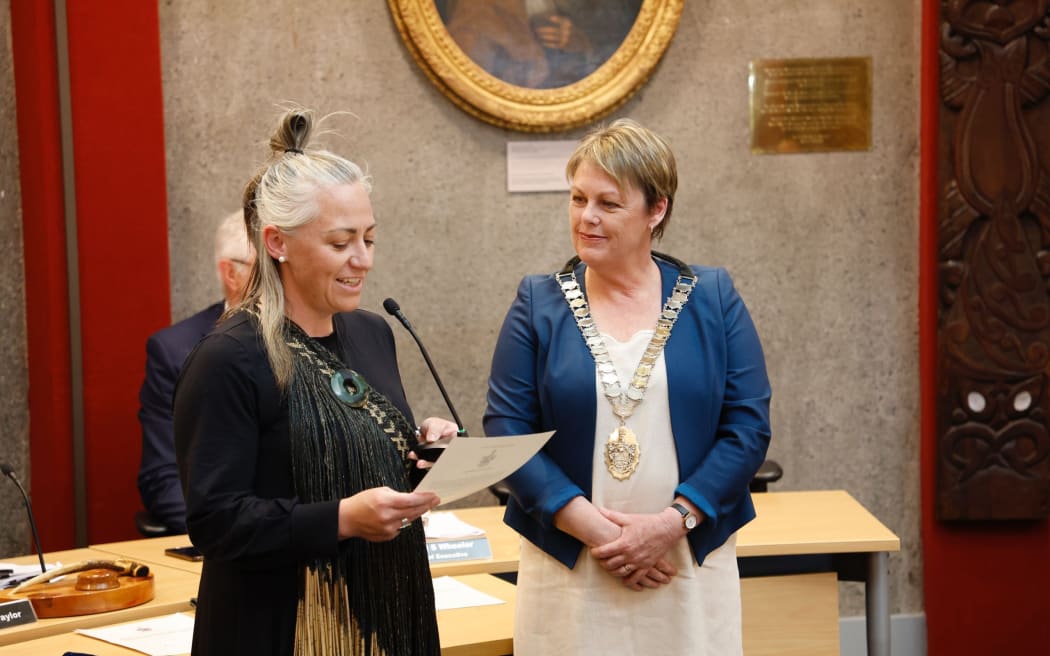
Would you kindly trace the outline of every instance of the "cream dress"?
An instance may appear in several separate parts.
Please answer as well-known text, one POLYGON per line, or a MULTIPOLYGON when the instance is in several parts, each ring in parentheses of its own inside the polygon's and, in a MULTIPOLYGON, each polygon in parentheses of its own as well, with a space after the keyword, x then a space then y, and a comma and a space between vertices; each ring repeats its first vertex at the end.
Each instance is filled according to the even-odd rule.
MULTIPOLYGON (((572 571, 523 538, 518 578, 513 652, 517 656, 576 656, 588 654, 730 656, 742 654, 740 588, 734 534, 698 566, 685 539, 679 541, 668 555, 678 572, 671 582, 654 590, 632 591, 600 567, 584 547, 572 571)), ((606 469, 603 452, 608 436, 618 423, 597 381, 597 421, 593 459, 592 500, 596 505, 628 513, 658 513, 673 501, 678 480, 676 453, 671 431, 665 362, 662 353, 653 370, 645 397, 627 423, 635 432, 641 449, 638 470, 628 480, 616 481, 606 469)), ((654 331, 645 329, 623 343, 602 335, 621 381, 629 381, 654 331)))

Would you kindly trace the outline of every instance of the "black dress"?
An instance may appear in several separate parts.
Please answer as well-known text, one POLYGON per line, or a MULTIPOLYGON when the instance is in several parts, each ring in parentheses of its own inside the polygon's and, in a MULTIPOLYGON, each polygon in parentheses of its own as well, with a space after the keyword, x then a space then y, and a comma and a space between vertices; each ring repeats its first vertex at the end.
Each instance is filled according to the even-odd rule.
MULTIPOLYGON (((187 502, 187 526, 191 540, 205 555, 198 599, 193 645, 194 656, 292 654, 302 566, 312 559, 338 556, 338 499, 306 504, 297 500, 292 479, 288 403, 276 385, 254 319, 241 312, 222 323, 200 343, 187 360, 176 389, 174 414, 177 459, 187 502)), ((412 422, 397 366, 393 334, 380 316, 360 310, 334 317, 341 360, 363 376, 373 388, 383 394, 412 422)), ((421 529, 406 531, 389 543, 393 548, 426 550, 421 529)), ((406 581, 431 580, 424 555, 419 570, 402 572, 406 581)), ((429 614, 425 608, 407 609, 416 617, 429 614)))

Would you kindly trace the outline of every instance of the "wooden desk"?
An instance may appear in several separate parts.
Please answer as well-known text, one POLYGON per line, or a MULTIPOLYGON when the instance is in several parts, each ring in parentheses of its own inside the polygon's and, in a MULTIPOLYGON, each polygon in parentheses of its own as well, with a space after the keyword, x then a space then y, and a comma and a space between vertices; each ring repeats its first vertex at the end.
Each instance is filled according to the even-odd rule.
POLYGON ((783 576, 743 578, 741 584, 743 653, 749 656, 839 656, 840 641, 839 637, 838 586, 836 574, 824 573, 783 576))
MULTIPOLYGON (((887 656, 890 648, 889 609, 888 552, 900 551, 900 539, 844 490, 823 490, 815 491, 759 493, 753 495, 757 518, 739 531, 737 538, 737 553, 743 571, 774 562, 786 574, 835 572, 839 580, 852 580, 865 582, 868 652, 870 656, 887 656)), ((463 561, 432 566, 435 575, 448 566, 455 573, 481 571, 516 571, 520 538, 502 522, 503 507, 483 507, 454 510, 461 519, 486 531, 493 546, 493 561, 497 561, 497 544, 500 550, 499 565, 485 561, 463 561), (513 570, 495 569, 512 566, 513 570), (513 565, 505 560, 513 558, 513 565)))
POLYGON ((844 490, 827 490, 821 491, 782 492, 759 493, 752 495, 758 516, 738 532, 737 557, 772 556, 835 553, 862 553, 900 551, 900 539, 844 490))
POLYGON ((514 585, 488 574, 475 574, 454 577, 458 580, 480 591, 507 602, 500 605, 437 611, 442 656, 503 656, 513 653, 513 627, 516 589, 514 585))
POLYGON ((431 571, 434 576, 485 573, 491 574, 517 572, 520 555, 520 535, 505 524, 502 519, 505 508, 500 506, 488 507, 462 508, 451 510, 457 518, 484 531, 488 539, 492 555, 491 559, 431 563, 431 571))
MULTIPOLYGON (((505 601, 502 605, 440 611, 437 615, 441 640, 441 652, 443 656, 504 656, 513 652, 514 586, 495 577, 484 574, 455 577, 461 582, 505 601)), ((97 656, 133 656, 141 653, 72 632, 72 628, 89 628, 85 626, 71 627, 56 635, 0 647, 0 656, 28 656, 57 655, 69 651, 88 653, 97 656)), ((122 623, 120 619, 112 620, 94 626, 122 623)))
POLYGON ((94 656, 142 656, 142 653, 69 631, 65 633, 0 647, 0 653, 4 656, 59 656, 67 652, 90 654, 94 656))
POLYGON ((783 573, 834 571, 840 580, 865 582, 867 649, 868 656, 890 656, 890 630, 888 552, 900 551, 900 539, 846 492, 841 490, 818 491, 761 493, 753 495, 758 517, 738 532, 737 551, 743 572, 753 566, 773 565, 783 573))
POLYGON ((193 573, 199 577, 202 570, 202 563, 184 560, 169 556, 164 553, 167 548, 188 546, 192 543, 187 535, 176 535, 154 538, 148 538, 119 542, 91 545, 91 549, 107 553, 110 558, 121 557, 152 565, 160 565, 193 573))
MULTIPOLYGON (((844 490, 760 493, 753 495, 758 517, 738 532, 737 551, 744 571, 746 565, 775 559, 781 565, 787 563, 788 569, 780 573, 805 574, 819 571, 834 572, 839 580, 856 580, 865 582, 868 652, 872 656, 889 655, 889 630, 888 553, 901 549, 899 539, 844 490), (812 556, 828 556, 817 569, 813 568, 812 556)), ((431 567, 434 576, 508 572, 517 571, 520 537, 502 522, 504 508, 493 506, 453 510, 460 520, 485 530, 494 556, 485 560, 437 563, 431 567)), ((764 581, 757 578, 745 578, 742 582, 745 610, 745 632, 753 634, 757 627, 750 623, 752 618, 767 616, 775 623, 774 609, 758 610, 766 597, 784 599, 785 594, 807 603, 819 588, 820 613, 827 609, 827 576, 820 580, 778 576, 764 581)), ((125 556, 150 564, 200 575, 200 564, 164 556, 164 548, 189 544, 186 536, 170 537, 96 545, 92 549, 108 553, 106 557, 125 556)), ((837 651, 837 593, 835 599, 835 642, 837 651)), ((785 625, 800 626, 797 621, 788 620, 785 625)))
MULTIPOLYGON (((489 559, 432 563, 431 568, 433 576, 456 576, 469 574, 517 572, 520 550, 520 536, 502 522, 503 507, 479 507, 453 510, 457 518, 484 531, 488 539, 492 555, 489 559)), ((91 549, 110 554, 107 558, 126 557, 147 564, 155 564, 200 574, 202 567, 201 562, 184 561, 164 554, 166 548, 190 545, 188 535, 180 535, 92 545, 91 549)))
MULTIPOLYGON (((58 634, 67 634, 75 628, 87 628, 101 626, 192 609, 189 599, 197 594, 199 576, 182 570, 147 563, 154 575, 154 599, 138 606, 109 612, 62 618, 41 619, 34 623, 7 628, 0 630, 0 646, 58 634)), ((86 560, 114 559, 115 555, 89 548, 47 553, 45 559, 48 564, 60 562, 64 565, 86 560)), ((4 560, 22 564, 31 564, 38 561, 35 555, 4 560)), ((34 652, 42 655, 49 652, 34 652)))

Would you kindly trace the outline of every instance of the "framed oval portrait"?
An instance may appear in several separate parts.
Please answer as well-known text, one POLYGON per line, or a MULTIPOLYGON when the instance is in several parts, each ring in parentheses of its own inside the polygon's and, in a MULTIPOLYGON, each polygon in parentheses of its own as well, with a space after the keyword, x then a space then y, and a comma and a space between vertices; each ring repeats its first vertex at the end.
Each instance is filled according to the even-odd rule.
POLYGON ((620 106, 646 81, 670 43, 679 22, 684 0, 387 0, 397 28, 411 54, 428 78, 455 104, 473 116, 499 126, 522 131, 541 132, 565 130, 591 122, 620 106))

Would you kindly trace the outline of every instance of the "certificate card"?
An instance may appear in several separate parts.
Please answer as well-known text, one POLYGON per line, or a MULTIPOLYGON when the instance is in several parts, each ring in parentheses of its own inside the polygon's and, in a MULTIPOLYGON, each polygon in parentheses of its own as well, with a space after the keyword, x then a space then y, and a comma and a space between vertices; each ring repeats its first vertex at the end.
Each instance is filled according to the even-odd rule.
POLYGON ((433 491, 440 497, 442 504, 457 500, 484 489, 510 475, 540 450, 553 434, 551 431, 544 433, 506 437, 486 437, 482 438, 458 437, 452 440, 437 461, 417 486, 414 491, 433 491))

